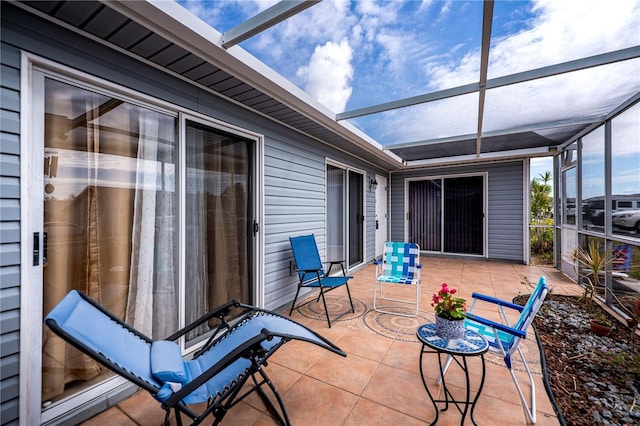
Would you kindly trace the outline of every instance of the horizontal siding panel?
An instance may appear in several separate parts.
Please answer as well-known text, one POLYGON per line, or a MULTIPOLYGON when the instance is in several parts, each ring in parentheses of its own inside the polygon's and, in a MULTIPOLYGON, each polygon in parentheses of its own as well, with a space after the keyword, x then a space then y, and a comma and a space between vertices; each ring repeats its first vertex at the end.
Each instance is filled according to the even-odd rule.
MULTIPOLYGON (((0 67, 0 69, 2 76, 2 86, 6 88, 12 89, 18 91, 20 88, 20 73, 19 68, 12 66, 8 66, 3 63, 0 67)), ((4 104, 2 108, 5 108, 4 104)))
POLYGON ((19 354, 14 354, 1 359, 3 360, 0 364, 0 377, 5 378, 12 376, 19 375, 19 354))
POLYGON ((324 203, 318 203, 314 205, 304 205, 291 203, 282 205, 278 204, 273 204, 269 205, 269 215, 276 215, 291 214, 290 206, 295 206, 297 214, 316 214, 325 212, 325 207, 324 203))
POLYGON ((20 284, 20 269, 19 265, 15 265, 11 266, 7 266, 0 268, 0 289, 4 289, 12 287, 18 287, 20 284))
POLYGON ((16 112, 0 109, 0 129, 5 132, 17 134, 21 133, 20 132, 20 127, 19 114, 16 112))
MULTIPOLYGON (((20 306, 20 295, 18 287, 9 287, 11 288, 0 289, 0 311, 18 310, 20 306)), ((4 328, 0 328, 4 332, 8 330, 4 328)))
POLYGON ((4 357, 18 353, 19 353, 19 333, 16 331, 12 332, 0 334, 0 357, 4 358, 4 357))
POLYGON ((0 417, 4 426, 19 426, 18 420, 19 410, 18 399, 16 395, 16 398, 9 401, 3 403, 0 409, 0 417))
POLYGON ((20 108, 20 100, 19 91, 6 88, 2 87, 0 90, 0 103, 3 109, 12 111, 19 112, 20 108))
POLYGON ((4 403, 15 398, 19 396, 19 380, 17 376, 13 376, 2 380, 0 383, 0 402, 4 403))
POLYGON ((19 135, 11 133, 0 132, 0 152, 6 154, 20 155, 20 142, 19 135))
POLYGON ((0 198, 19 198, 20 194, 20 181, 18 177, 14 177, 0 176, 0 198))
POLYGON ((281 215, 269 215, 268 218, 265 218, 265 224, 271 227, 271 226, 280 224, 284 224, 300 222, 318 222, 316 223, 324 222, 325 216, 324 214, 311 215, 305 214, 300 214, 296 215, 292 214, 285 214, 281 215))
POLYGON ((303 194, 299 192, 293 193, 288 197, 286 191, 281 190, 278 195, 270 194, 270 196, 265 198, 265 206, 269 206, 269 210, 273 206, 292 206, 304 208, 325 208, 325 198, 323 193, 321 198, 318 194, 303 194))
POLYGON ((19 242, 20 240, 20 228, 18 222, 0 222, 0 244, 19 242))
POLYGON ((20 262, 20 246, 19 242, 14 244, 0 244, 0 266, 18 265, 20 262))
MULTIPOLYGON (((19 310, 17 309, 6 311, 3 305, 0 309, 2 310, 0 313, 0 328, 3 333, 13 332, 17 332, 20 328, 20 324, 19 310)), ((4 300, 3 303, 4 306, 4 300)))
MULTIPOLYGON (((3 66, 12 67, 16 69, 20 69, 21 59, 21 55, 19 49, 15 48, 15 47, 2 42, 0 42, 0 61, 3 66)), ((17 87, 13 87, 13 89, 19 90, 19 84, 17 87)))
POLYGON ((0 172, 2 176, 15 177, 20 177, 20 168, 19 157, 16 155, 12 155, 4 154, 0 153, 0 172))
POLYGON ((0 215, 3 221, 20 220, 20 204, 18 199, 0 199, 0 215))

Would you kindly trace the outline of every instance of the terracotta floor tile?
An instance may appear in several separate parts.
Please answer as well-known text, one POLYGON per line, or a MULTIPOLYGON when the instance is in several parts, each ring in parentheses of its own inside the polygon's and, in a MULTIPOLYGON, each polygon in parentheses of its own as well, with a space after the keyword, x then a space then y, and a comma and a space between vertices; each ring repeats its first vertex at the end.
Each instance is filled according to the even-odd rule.
POLYGON ((306 375, 355 394, 359 395, 369 381, 378 364, 379 363, 351 354, 345 358, 332 356, 334 354, 327 354, 317 362, 314 366, 310 368, 306 375))
POLYGON ((347 420, 344 424, 346 426, 378 426, 391 425, 414 426, 425 426, 424 421, 368 400, 364 398, 360 398, 356 404, 347 420))
POLYGON ((340 348, 349 354, 356 355, 374 361, 380 361, 384 356, 393 341, 383 336, 379 335, 367 330, 350 330, 339 339, 337 343, 340 348))
POLYGON ((139 424, 163 424, 166 413, 148 392, 139 392, 131 397, 123 401, 119 404, 119 408, 135 421, 139 424))
POLYGON ((285 400, 291 423, 295 425, 343 425, 357 402, 358 396, 354 394, 322 382, 313 378, 305 376, 297 382, 283 395, 285 400))
POLYGON ((428 401, 428 397, 419 374, 415 374, 404 370, 380 364, 362 393, 362 397, 417 418, 426 421, 431 419, 434 415, 433 407, 428 401))

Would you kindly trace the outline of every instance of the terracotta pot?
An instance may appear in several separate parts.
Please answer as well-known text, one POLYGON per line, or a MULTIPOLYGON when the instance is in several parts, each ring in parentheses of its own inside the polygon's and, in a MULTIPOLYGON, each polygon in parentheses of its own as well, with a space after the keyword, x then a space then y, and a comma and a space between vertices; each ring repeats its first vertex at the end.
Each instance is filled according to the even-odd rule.
POLYGON ((611 327, 600 323, 595 320, 590 320, 590 330, 596 334, 600 336, 608 336, 611 332, 611 327))

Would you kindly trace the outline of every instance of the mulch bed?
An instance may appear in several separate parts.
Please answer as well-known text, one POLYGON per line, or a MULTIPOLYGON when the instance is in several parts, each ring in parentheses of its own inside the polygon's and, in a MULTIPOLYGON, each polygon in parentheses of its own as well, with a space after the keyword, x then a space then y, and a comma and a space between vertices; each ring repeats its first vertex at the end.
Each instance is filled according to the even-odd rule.
MULTIPOLYGON (((534 321, 534 326, 543 347, 548 380, 561 420, 568 425, 625 425, 640 424, 640 337, 636 337, 634 345, 630 341, 630 329, 612 317, 614 326, 610 337, 599 337, 589 330, 588 320, 592 315, 576 297, 549 294, 540 312, 534 321)), ((601 307, 596 308, 608 315, 601 307)))

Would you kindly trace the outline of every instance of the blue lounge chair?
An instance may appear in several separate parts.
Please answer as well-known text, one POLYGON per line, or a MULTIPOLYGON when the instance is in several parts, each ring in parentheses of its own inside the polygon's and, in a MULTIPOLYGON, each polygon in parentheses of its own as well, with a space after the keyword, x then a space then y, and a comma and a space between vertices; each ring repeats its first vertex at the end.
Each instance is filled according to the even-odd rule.
MULTIPOLYGON (((346 276, 343 260, 324 262, 330 265, 326 274, 325 273, 314 234, 300 236, 290 237, 290 242, 295 264, 299 279, 298 286, 289 314, 290 316, 296 306, 295 304, 302 288, 315 288, 319 289, 319 295, 315 300, 316 304, 322 297, 325 312, 329 328, 331 327, 331 322, 327 308, 325 297, 326 293, 342 286, 345 286, 351 307, 351 313, 355 312, 348 285, 348 280, 353 277, 346 276), (341 266, 342 276, 329 276, 332 268, 337 265, 341 266)), ((312 300, 300 304, 298 308, 314 301, 312 300)), ((348 313, 348 310, 334 318, 334 320, 348 313)))
MULTIPOLYGON (((520 346, 521 341, 527 337, 528 329, 543 303, 548 291, 545 277, 541 277, 529 298, 524 306, 519 305, 492 297, 477 293, 472 294, 473 301, 465 320, 465 327, 479 333, 487 339, 491 350, 498 352, 502 355, 506 367, 510 373, 520 398, 522 406, 532 423, 536 423, 535 386, 533 377, 525 358, 522 353, 520 346), (528 375, 530 386, 530 404, 527 402, 512 366, 512 355, 517 352, 528 375), (493 305, 497 305, 501 316, 501 323, 495 322, 473 314, 473 309, 478 301, 489 303, 493 305), (511 326, 504 308, 520 313, 518 319, 511 326)), ((443 376, 450 363, 450 359, 448 359, 443 370, 443 376)))
POLYGON ((418 314, 419 308, 421 280, 421 270, 422 266, 419 262, 419 258, 420 250, 418 245, 413 243, 395 242, 386 242, 382 260, 373 261, 376 266, 374 289, 374 309, 379 312, 410 317, 414 317, 418 314), (398 284, 411 285, 415 286, 415 298, 409 298, 399 299, 384 296, 383 289, 385 286, 398 284), (412 309, 411 313, 407 314, 401 312, 384 310, 378 306, 378 291, 380 294, 380 299, 387 301, 409 304, 412 309))
POLYGON ((286 342, 295 339, 312 343, 342 356, 347 356, 339 348, 308 328, 275 313, 231 301, 213 310, 190 325, 161 341, 154 341, 126 324, 85 295, 73 290, 46 316, 45 323, 59 336, 98 362, 147 391, 158 401, 166 412, 165 425, 169 424, 170 411, 175 411, 177 424, 182 425, 181 414, 185 415, 196 425, 210 415, 214 417, 213 424, 218 424, 229 409, 256 390, 281 424, 290 424, 283 400, 263 368, 268 358, 286 342), (184 360, 175 340, 208 321, 219 323, 204 346, 199 349, 190 360, 184 360), (261 387, 266 384, 270 388, 280 408, 279 412, 261 387), (208 403, 202 412, 196 413, 189 404, 208 403), (251 383, 248 389, 242 389, 247 382, 251 383))

